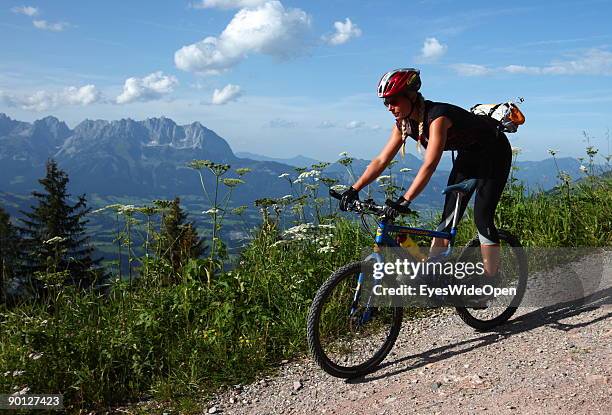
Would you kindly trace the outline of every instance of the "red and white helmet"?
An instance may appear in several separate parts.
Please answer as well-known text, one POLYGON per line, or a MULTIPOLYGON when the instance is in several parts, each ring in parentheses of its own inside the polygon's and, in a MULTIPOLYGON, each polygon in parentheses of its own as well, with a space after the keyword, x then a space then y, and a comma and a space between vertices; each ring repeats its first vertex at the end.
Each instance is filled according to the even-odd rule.
POLYGON ((386 73, 379 82, 377 91, 380 98, 384 98, 401 93, 412 91, 417 92, 421 86, 420 72, 418 69, 410 68, 401 68, 386 73))

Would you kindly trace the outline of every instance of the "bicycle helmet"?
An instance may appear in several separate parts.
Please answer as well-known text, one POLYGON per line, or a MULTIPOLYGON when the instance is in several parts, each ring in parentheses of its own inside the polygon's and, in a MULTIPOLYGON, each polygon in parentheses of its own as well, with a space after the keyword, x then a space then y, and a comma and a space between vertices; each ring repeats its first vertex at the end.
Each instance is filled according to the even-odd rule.
POLYGON ((420 72, 418 69, 410 68, 401 68, 386 73, 380 80, 378 86, 378 97, 384 98, 401 93, 412 91, 417 92, 421 86, 420 72))

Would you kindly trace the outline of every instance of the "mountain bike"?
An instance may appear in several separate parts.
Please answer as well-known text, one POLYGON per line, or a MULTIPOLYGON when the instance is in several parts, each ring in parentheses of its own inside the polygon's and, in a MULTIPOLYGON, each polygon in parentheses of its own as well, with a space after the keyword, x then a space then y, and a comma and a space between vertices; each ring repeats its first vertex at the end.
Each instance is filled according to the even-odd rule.
MULTIPOLYGON (((374 267, 377 262, 384 262, 384 247, 399 248, 398 240, 393 235, 412 234, 427 237, 445 238, 450 244, 442 253, 419 260, 428 262, 441 261, 451 257, 456 236, 460 200, 475 189, 478 180, 470 179, 446 188, 442 193, 457 192, 457 198, 451 230, 447 232, 397 225, 384 214, 384 206, 377 205, 371 198, 363 201, 355 200, 347 210, 360 214, 364 226, 375 240, 373 252, 362 261, 350 263, 333 272, 318 290, 310 307, 307 322, 307 336, 310 351, 318 365, 330 375, 342 378, 353 378, 372 372, 384 360, 395 344, 402 324, 404 306, 381 306, 372 301, 373 291, 363 288, 383 283, 375 278, 374 267), (376 234, 372 234, 365 219, 367 214, 377 217, 376 234)), ((489 330, 508 321, 517 309, 525 292, 527 280, 527 262, 526 255, 518 239, 505 230, 499 230, 501 258, 500 273, 506 286, 512 285, 515 293, 497 304, 488 303, 484 306, 454 305, 459 316, 465 323, 479 331, 489 330)), ((476 236, 460 250, 457 261, 472 260, 480 245, 480 240, 476 236)), ((419 261, 407 249, 396 249, 412 261, 419 261)), ((330 196, 341 200, 340 194, 330 189, 330 196)), ((414 313, 423 308, 410 306, 414 313)))

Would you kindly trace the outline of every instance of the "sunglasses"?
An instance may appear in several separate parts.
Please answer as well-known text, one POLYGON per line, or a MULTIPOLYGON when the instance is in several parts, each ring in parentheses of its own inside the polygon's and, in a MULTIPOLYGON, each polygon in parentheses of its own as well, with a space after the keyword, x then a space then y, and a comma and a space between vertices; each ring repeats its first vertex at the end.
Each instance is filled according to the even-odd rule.
POLYGON ((385 106, 386 107, 393 106, 397 106, 399 102, 399 97, 395 96, 390 97, 384 98, 383 102, 385 106))

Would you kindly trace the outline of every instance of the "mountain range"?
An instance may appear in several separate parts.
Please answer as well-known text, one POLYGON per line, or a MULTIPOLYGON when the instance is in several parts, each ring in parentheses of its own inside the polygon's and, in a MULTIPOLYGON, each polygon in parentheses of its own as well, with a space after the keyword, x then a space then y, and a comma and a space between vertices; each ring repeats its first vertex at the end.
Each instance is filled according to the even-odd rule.
MULTIPOLYGON (((106 195, 123 195, 157 197, 202 193, 197 174, 186 166, 189 161, 196 159, 206 159, 236 167, 248 167, 257 173, 248 176, 247 185, 242 188, 238 198, 246 200, 259 197, 261 188, 272 182, 275 186, 269 186, 270 197, 283 196, 289 189, 288 182, 278 179, 279 175, 287 171, 288 166, 272 162, 264 162, 236 157, 226 141, 213 132, 197 122, 182 126, 167 118, 152 118, 141 121, 126 119, 116 121, 86 120, 71 129, 63 122, 51 116, 29 123, 12 120, 4 114, 0 114, 0 161, 2 169, 0 176, 0 190, 17 193, 29 192, 38 186, 37 179, 44 175, 44 164, 50 158, 54 158, 62 169, 70 175, 70 192, 106 195)), ((212 185, 213 176, 204 174, 206 185, 212 185)), ((227 177, 234 177, 228 172, 227 177)))
MULTIPOLYGON (((125 196, 157 198, 172 198, 177 195, 202 195, 198 174, 187 167, 187 163, 195 159, 204 159, 231 165, 232 169, 247 167, 253 170, 245 176, 246 183, 238 188, 232 197, 234 203, 252 205, 253 200, 264 197, 280 197, 292 192, 288 180, 278 177, 289 172, 294 180, 298 175, 294 168, 297 164, 307 168, 318 161, 304 157, 298 157, 289 161, 254 156, 250 158, 236 155, 225 140, 198 122, 180 126, 168 118, 151 118, 141 121, 123 119, 114 121, 98 120, 85 120, 72 129, 55 117, 49 116, 30 123, 13 120, 5 114, 0 114, 0 192, 25 194, 39 187, 38 179, 44 175, 44 164, 52 157, 70 177, 70 190, 72 194, 95 194, 103 196, 125 196)), ((324 170, 324 175, 338 179, 339 183, 350 184, 351 176, 346 167, 334 162, 324 170)), ((422 200, 439 199, 439 192, 446 181, 444 172, 438 172, 422 200)), ((398 168, 404 167, 417 168, 419 161, 416 157, 410 155, 398 164, 398 168)), ((354 175, 363 171, 370 161, 355 159, 353 165, 354 175)), ((214 184, 214 176, 204 173, 205 184, 209 190, 214 184)), ((223 177, 237 177, 231 170, 223 177)))
MULTIPOLYGON (((70 193, 75 194, 95 194, 103 196, 130 196, 142 198, 172 198, 176 195, 202 195, 198 174, 185 165, 193 159, 204 159, 227 164, 233 168, 246 167, 253 170, 245 176, 246 183, 238 188, 232 197, 234 203, 252 206, 253 200, 264 197, 280 197, 292 192, 288 181, 278 177, 284 173, 290 173, 292 178, 297 177, 295 167, 309 167, 319 161, 303 156, 283 159, 242 152, 235 153, 224 139, 198 122, 180 126, 166 116, 136 121, 128 118, 114 121, 98 120, 85 120, 72 129, 55 117, 49 116, 30 123, 14 120, 0 112, 0 192, 26 194, 39 187, 38 179, 44 175, 44 164, 50 158, 54 158, 70 178, 70 193)), ((557 181, 557 170, 553 159, 534 162, 519 162, 515 176, 533 187, 551 188, 557 181)), ((418 201, 422 206, 439 207, 442 202, 440 192, 446 183, 448 172, 438 169, 418 201)), ((369 160, 354 159, 351 171, 337 162, 326 167, 322 175, 338 179, 340 183, 347 184, 367 168, 369 160)), ((413 177, 421 162, 413 154, 407 154, 405 159, 398 157, 394 172, 402 168, 413 169, 405 178, 413 177)), ((556 159, 559 167, 574 177, 580 177, 579 161, 569 158, 556 159)), ((214 176, 204 173, 205 183, 209 190, 214 184, 214 176)), ((237 177, 231 169, 224 177, 237 177)))

